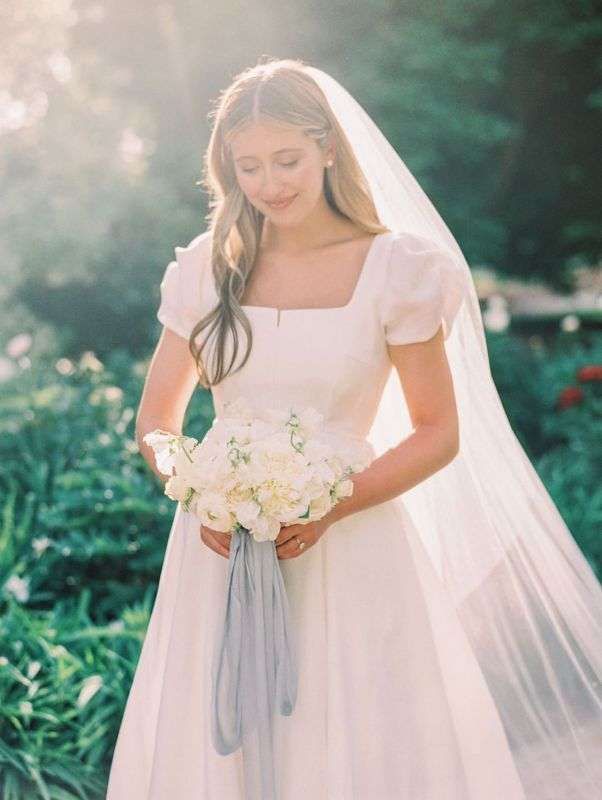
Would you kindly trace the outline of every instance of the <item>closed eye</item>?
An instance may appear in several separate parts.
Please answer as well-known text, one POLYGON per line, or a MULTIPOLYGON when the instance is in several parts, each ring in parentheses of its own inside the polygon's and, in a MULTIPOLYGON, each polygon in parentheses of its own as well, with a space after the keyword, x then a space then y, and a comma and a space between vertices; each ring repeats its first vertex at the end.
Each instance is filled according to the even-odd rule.
MULTIPOLYGON (((278 166, 282 166, 286 168, 291 168, 295 166, 298 162, 298 159, 291 162, 283 163, 278 166)), ((253 168, 247 169, 241 168, 243 173, 248 174, 253 174, 256 170, 258 168, 253 168)))

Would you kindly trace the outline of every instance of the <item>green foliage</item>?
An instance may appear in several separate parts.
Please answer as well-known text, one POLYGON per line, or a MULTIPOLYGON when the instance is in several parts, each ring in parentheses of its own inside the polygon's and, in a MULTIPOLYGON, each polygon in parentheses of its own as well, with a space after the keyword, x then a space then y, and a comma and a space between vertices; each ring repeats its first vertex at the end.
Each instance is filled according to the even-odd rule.
MULTIPOLYGON (((33 608, 51 608, 58 598, 77 598, 85 587, 93 592, 95 618, 101 622, 115 617, 123 606, 139 598, 142 588, 155 581, 162 559, 165 527, 176 506, 162 494, 162 488, 140 457, 134 436, 135 410, 146 363, 132 361, 123 353, 115 352, 106 366, 89 354, 82 358, 79 365, 60 363, 69 373, 62 376, 50 367, 27 372, 19 380, 3 385, 0 403, 0 485, 4 499, 1 514, 0 580, 3 584, 9 575, 28 579, 28 604, 33 608)), ((213 411, 207 393, 199 393, 189 412, 190 423, 202 436, 213 411)))
POLYGON ((0 620, 0 639, 4 644, 0 661, 0 796, 11 800, 74 800, 78 798, 102 800, 106 783, 107 755, 112 749, 152 608, 152 592, 149 586, 141 599, 121 612, 113 622, 105 626, 94 625, 90 612, 94 594, 85 588, 75 604, 59 602, 49 611, 33 613, 12 600, 0 620))
POLYGON ((493 377, 512 426, 573 536, 600 580, 602 580, 602 490, 600 483, 602 472, 602 381, 581 382, 577 372, 586 365, 602 365, 602 336, 593 334, 582 341, 573 334, 560 334, 546 342, 536 335, 524 341, 508 334, 497 334, 489 336, 488 345, 493 377), (561 408, 558 401, 566 388, 581 390, 583 398, 569 407, 561 408))

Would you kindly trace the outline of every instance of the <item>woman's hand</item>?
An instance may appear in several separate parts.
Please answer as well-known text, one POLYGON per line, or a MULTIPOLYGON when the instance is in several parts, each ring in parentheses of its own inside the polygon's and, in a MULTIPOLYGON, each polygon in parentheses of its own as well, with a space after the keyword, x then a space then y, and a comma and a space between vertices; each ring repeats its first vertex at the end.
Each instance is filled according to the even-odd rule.
POLYGON ((229 558, 230 543, 231 535, 226 533, 216 531, 201 524, 200 529, 200 538, 208 547, 218 554, 226 558, 229 558))
POLYGON ((294 558, 303 554, 320 539, 330 526, 332 520, 326 515, 320 519, 310 523, 304 524, 295 524, 282 527, 275 541, 277 555, 279 559, 294 558), (305 547, 300 548, 296 536, 300 541, 305 543, 305 547))
MULTIPOLYGON (((274 542, 278 559, 294 558, 301 555, 317 542, 330 526, 334 520, 327 515, 319 520, 305 524, 297 524, 281 527, 280 532, 274 542), (305 547, 300 548, 296 536, 305 543, 305 547)), ((229 558, 231 534, 216 531, 201 524, 200 529, 201 540, 212 550, 225 558, 229 558)))

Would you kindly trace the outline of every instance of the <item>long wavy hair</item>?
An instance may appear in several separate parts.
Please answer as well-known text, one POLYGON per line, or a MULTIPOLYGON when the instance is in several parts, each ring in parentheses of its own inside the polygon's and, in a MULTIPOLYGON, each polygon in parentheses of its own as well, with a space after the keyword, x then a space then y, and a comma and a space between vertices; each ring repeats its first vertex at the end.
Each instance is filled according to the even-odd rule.
POLYGON ((324 170, 324 194, 331 208, 371 235, 388 231, 380 221, 367 183, 352 150, 321 89, 305 69, 305 62, 298 59, 276 59, 268 58, 241 72, 219 96, 215 108, 208 116, 215 118, 209 143, 203 158, 202 180, 198 182, 208 193, 210 210, 207 216, 211 232, 211 258, 214 283, 219 300, 213 309, 198 322, 191 332, 189 346, 197 367, 200 383, 205 389, 218 383, 231 372, 242 368, 250 355, 252 344, 252 328, 240 302, 257 256, 265 216, 250 203, 238 184, 230 147, 230 138, 251 123, 274 120, 298 126, 323 149, 327 146, 329 134, 335 146, 336 157, 333 167, 324 170), (233 368, 239 349, 239 335, 236 322, 240 323, 247 339, 246 351, 240 364, 233 368), (228 335, 233 336, 230 362, 225 366, 225 347, 228 335), (203 359, 202 352, 213 341, 211 359, 203 359), (199 347, 195 340, 204 330, 205 335, 199 347))

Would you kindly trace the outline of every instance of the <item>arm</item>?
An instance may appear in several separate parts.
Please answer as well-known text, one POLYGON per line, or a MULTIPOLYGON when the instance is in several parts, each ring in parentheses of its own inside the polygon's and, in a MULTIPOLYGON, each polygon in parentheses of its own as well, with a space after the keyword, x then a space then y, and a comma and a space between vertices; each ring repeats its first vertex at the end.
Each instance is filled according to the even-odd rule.
POLYGON ((361 510, 391 499, 416 485, 450 462, 459 450, 459 426, 452 377, 445 351, 441 326, 430 340, 400 345, 387 345, 390 358, 399 375, 415 431, 396 446, 374 460, 370 466, 361 472, 351 476, 354 486, 352 495, 341 500, 327 516, 333 522, 361 510))
POLYGON ((136 419, 136 441, 142 455, 149 467, 164 484, 169 477, 157 471, 153 450, 142 441, 145 434, 156 428, 161 428, 181 435, 183 421, 188 404, 198 382, 198 377, 194 361, 189 350, 188 341, 169 328, 164 327, 152 357, 146 378, 136 419))

